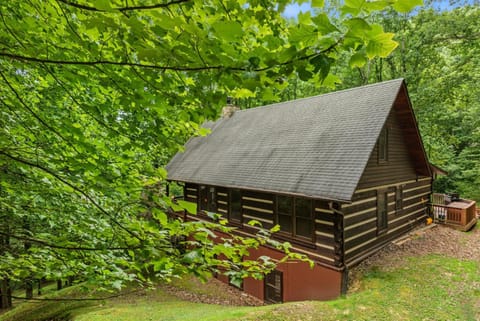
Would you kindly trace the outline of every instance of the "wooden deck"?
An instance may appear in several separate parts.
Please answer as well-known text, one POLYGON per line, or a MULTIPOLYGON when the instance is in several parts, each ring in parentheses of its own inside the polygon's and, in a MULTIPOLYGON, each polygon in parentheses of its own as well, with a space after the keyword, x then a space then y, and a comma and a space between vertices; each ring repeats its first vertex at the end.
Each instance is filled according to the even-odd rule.
POLYGON ((471 200, 461 199, 457 201, 448 202, 443 194, 434 194, 432 198, 433 211, 435 222, 438 223, 445 224, 459 230, 466 231, 470 229, 477 221, 477 217, 476 202, 471 200))

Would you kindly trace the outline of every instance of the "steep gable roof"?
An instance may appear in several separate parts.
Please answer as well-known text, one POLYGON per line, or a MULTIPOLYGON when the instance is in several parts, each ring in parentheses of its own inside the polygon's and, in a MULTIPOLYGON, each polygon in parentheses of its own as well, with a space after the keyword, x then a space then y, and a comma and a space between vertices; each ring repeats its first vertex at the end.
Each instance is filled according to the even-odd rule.
MULTIPOLYGON (((169 180, 282 193, 334 200, 350 201, 380 133, 401 89, 407 92, 402 78, 342 91, 235 112, 231 118, 223 118, 211 125, 212 131, 208 136, 191 138, 185 146, 185 151, 177 154, 167 166, 169 180)), ((421 152, 425 153, 420 141, 421 152)), ((411 109, 409 102, 405 107, 411 109)))

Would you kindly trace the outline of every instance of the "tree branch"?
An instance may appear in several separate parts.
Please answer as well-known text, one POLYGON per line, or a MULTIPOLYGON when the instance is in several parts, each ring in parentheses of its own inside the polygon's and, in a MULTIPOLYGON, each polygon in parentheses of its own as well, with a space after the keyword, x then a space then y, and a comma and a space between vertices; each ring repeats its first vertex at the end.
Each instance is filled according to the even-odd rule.
POLYGON ((238 71, 242 72, 247 71, 260 72, 272 69, 272 68, 291 64, 297 61, 301 61, 310 59, 322 54, 330 52, 339 44, 341 40, 338 41, 327 48, 313 53, 280 63, 276 65, 253 69, 248 67, 220 66, 221 65, 213 66, 194 66, 190 67, 186 66, 166 66, 119 61, 100 60, 90 61, 55 60, 24 56, 5 52, 0 52, 0 57, 7 57, 15 60, 41 63, 59 65, 79 65, 88 66, 107 65, 126 66, 160 70, 165 71, 198 71, 221 70, 238 71))
POLYGON ((15 60, 33 62, 49 64, 62 65, 82 65, 86 66, 107 65, 128 66, 133 67, 137 67, 161 70, 186 71, 196 71, 221 69, 246 70, 246 68, 226 68, 222 66, 207 66, 197 67, 175 66, 163 66, 120 61, 119 62, 106 60, 86 61, 57 60, 37 58, 8 53, 4 52, 0 52, 0 56, 7 57, 15 60))
POLYGON ((27 241, 33 243, 51 248, 59 249, 63 250, 82 251, 93 251, 116 250, 123 250, 140 249, 140 246, 124 247, 107 247, 103 248, 93 247, 87 247, 77 246, 73 247, 57 245, 48 242, 44 240, 23 236, 16 235, 0 232, 0 235, 7 236, 18 240, 27 241))
POLYGON ((38 115, 33 111, 33 109, 28 106, 6 77, 0 69, 0 75, 7 85, 14 94, 19 102, 23 105, 25 109, 27 109, 30 114, 36 119, 45 127, 62 139, 78 153, 80 153, 79 152, 75 146, 67 139, 55 129, 51 126, 47 124, 45 120, 44 120, 38 115))
POLYGON ((68 186, 85 197, 87 199, 101 212, 111 219, 113 223, 114 223, 130 235, 135 238, 141 242, 145 241, 135 233, 131 231, 125 227, 119 222, 106 210, 99 204, 88 194, 84 191, 79 188, 75 185, 69 182, 56 173, 49 169, 39 164, 36 164, 20 158, 9 154, 5 152, 0 150, 0 155, 3 155, 13 160, 24 164, 41 170, 44 172, 49 174, 64 184, 68 186))
MULTIPOLYGON (((188 2, 191 0, 174 0, 172 1, 163 3, 148 5, 129 6, 123 7, 119 7, 111 8, 111 10, 116 11, 124 12, 128 11, 145 10, 157 9, 162 8, 166 8, 170 6, 188 2)), ((69 6, 84 10, 99 12, 107 12, 110 10, 104 10, 94 7, 80 4, 66 0, 57 0, 57 1, 69 6)))

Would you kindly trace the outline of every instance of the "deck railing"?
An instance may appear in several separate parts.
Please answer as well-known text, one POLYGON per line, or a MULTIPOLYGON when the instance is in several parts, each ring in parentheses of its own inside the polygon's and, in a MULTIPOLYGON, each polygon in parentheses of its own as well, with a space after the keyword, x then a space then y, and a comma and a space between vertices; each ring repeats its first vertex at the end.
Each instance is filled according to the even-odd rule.
POLYGON ((476 202, 471 200, 462 199, 448 203, 448 201, 444 194, 433 194, 432 198, 432 202, 434 218, 437 223, 443 223, 462 230, 467 230, 476 223, 476 202))

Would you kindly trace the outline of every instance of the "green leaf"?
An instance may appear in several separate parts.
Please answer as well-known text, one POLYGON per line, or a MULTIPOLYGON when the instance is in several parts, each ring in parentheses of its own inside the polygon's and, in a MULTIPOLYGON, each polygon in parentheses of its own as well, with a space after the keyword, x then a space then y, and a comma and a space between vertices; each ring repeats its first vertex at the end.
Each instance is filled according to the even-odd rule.
POLYGON ((181 208, 186 210, 188 213, 192 214, 196 214, 197 212, 197 204, 192 202, 181 200, 177 200, 178 204, 181 208))
POLYGON ((300 80, 304 81, 308 81, 309 80, 313 77, 313 73, 305 69, 305 67, 302 67, 297 69, 298 77, 299 75, 300 80))
POLYGON ((320 80, 322 80, 329 74, 331 63, 333 62, 331 58, 327 57, 326 55, 320 54, 310 59, 310 63, 314 66, 314 72, 317 73, 320 71, 320 80))
POLYGON ((302 43, 306 45, 311 44, 315 43, 314 42, 317 38, 317 32, 315 27, 310 25, 300 25, 300 24, 296 26, 289 29, 289 33, 290 33, 289 39, 291 44, 302 43))
POLYGON ((346 21, 345 20, 345 25, 348 26, 349 30, 347 36, 350 37, 355 37, 363 39, 366 35, 372 28, 367 22, 365 19, 359 18, 353 18, 346 21))
POLYGON ((93 4, 94 7, 100 10, 104 10, 107 11, 112 10, 111 3, 110 5, 110 0, 95 0, 95 2, 93 4))
POLYGON ((369 12, 374 11, 383 10, 392 3, 391 2, 390 0, 378 0, 376 1, 369 1, 364 4, 364 6, 367 10, 369 12))
POLYGON ((249 220, 247 224, 251 226, 257 226, 262 227, 262 225, 259 221, 255 220, 249 220))
POLYGON ((387 33, 383 32, 383 28, 379 25, 373 25, 371 30, 368 34, 369 40, 366 49, 367 58, 371 59, 377 56, 384 58, 388 56, 399 44, 393 40, 394 34, 392 33, 387 33))
POLYGON ((423 0, 398 0, 393 4, 393 8, 397 11, 402 13, 406 13, 411 11, 412 10, 417 6, 422 6, 423 4, 423 0))
POLYGON ((274 93, 273 89, 269 87, 266 87, 262 92, 262 100, 267 101, 277 101, 278 99, 278 98, 274 93))
POLYGON ((343 15, 350 14, 353 16, 356 16, 362 11, 363 7, 366 2, 365 0, 345 0, 344 6, 342 6, 340 10, 343 15))
POLYGON ((241 24, 235 21, 216 21, 212 26, 216 32, 218 36, 228 41, 235 41, 242 37, 243 33, 243 29, 241 24))
POLYGON ((307 12, 299 12, 298 17, 298 22, 301 24, 306 25, 310 25, 312 22, 311 15, 310 11, 305 11, 307 12))
POLYGON ((331 73, 323 80, 322 85, 328 88, 332 89, 336 89, 336 85, 342 83, 341 79, 337 76, 331 73))
POLYGON ((234 275, 232 275, 229 280, 230 283, 238 288, 241 288, 243 283, 243 279, 240 277, 238 277, 234 275))
POLYGON ((364 52, 357 52, 350 58, 349 65, 352 68, 359 67, 363 67, 367 61, 367 59, 364 52))
POLYGON ((197 132, 197 134, 200 136, 204 136, 202 137, 206 136, 211 133, 211 129, 210 128, 200 127, 197 132))
POLYGON ((155 219, 158 220, 160 224, 164 226, 167 225, 168 221, 168 218, 166 214, 162 211, 156 208, 153 208, 152 210, 152 214, 155 219))
POLYGON ((121 290, 123 283, 121 280, 117 280, 113 282, 112 285, 113 288, 119 290, 121 290))
POLYGON ((244 88, 239 88, 241 89, 236 89, 231 92, 233 93, 231 93, 234 98, 246 98, 255 97, 255 93, 248 89, 244 88))
POLYGON ((289 46, 289 47, 285 49, 278 54, 278 58, 280 62, 284 62, 289 61, 296 56, 297 52, 297 48, 294 46, 289 46))
POLYGON ((324 0, 312 0, 311 4, 313 8, 323 8, 324 4, 324 0))
POLYGON ((312 18, 312 20, 315 24, 317 27, 318 32, 323 35, 325 35, 334 32, 339 31, 337 27, 331 23, 330 18, 325 13, 321 13, 312 18))

